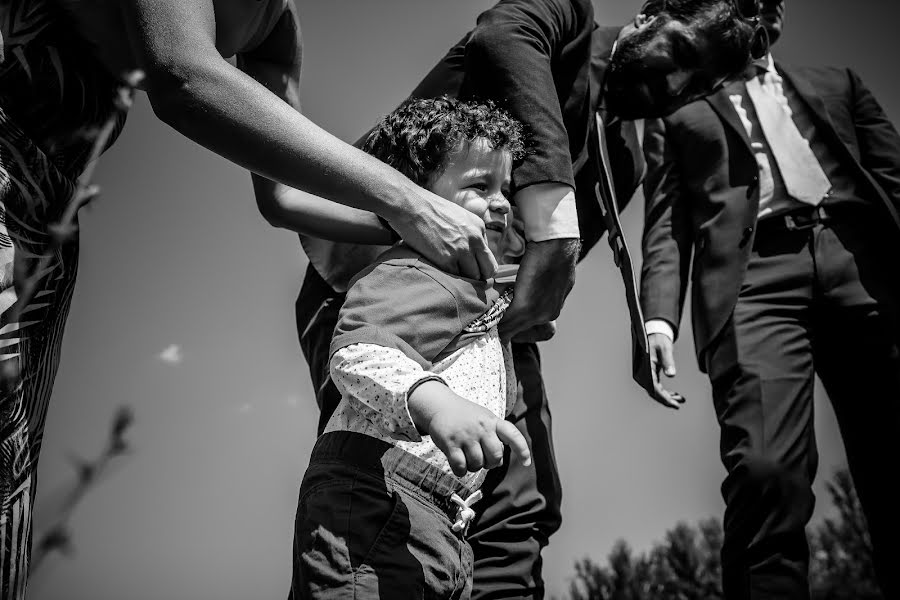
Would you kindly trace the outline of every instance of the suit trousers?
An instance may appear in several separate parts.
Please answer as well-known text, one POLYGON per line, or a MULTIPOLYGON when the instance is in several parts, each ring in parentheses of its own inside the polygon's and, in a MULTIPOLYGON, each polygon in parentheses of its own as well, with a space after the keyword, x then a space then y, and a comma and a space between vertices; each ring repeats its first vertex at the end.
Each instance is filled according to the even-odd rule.
POLYGON ((814 375, 818 374, 835 410, 852 475, 870 531, 876 574, 887 598, 900 598, 894 571, 900 562, 900 490, 893 480, 900 457, 900 343, 900 281, 897 260, 900 255, 899 237, 863 206, 837 211, 838 218, 803 231, 788 231, 778 219, 760 221, 740 293, 730 320, 703 355, 712 384, 714 404, 721 431, 721 458, 728 472, 721 489, 726 503, 722 557, 724 592, 728 600, 810 598, 808 579, 809 550, 805 529, 815 507, 812 489, 818 459, 813 422, 814 375))
MULTIPOLYGON (((561 523, 561 488, 551 435, 551 417, 542 378, 539 352, 536 344, 513 344, 514 364, 519 384, 518 399, 507 420, 514 423, 527 440, 533 456, 532 466, 524 468, 519 461, 511 460, 509 448, 505 449, 503 465, 489 471, 482 487, 483 499, 474 506, 477 516, 469 528, 468 537, 474 556, 473 600, 520 599, 540 599, 544 597, 541 552, 561 523)), ((310 265, 295 306, 301 348, 307 361, 320 412, 318 434, 322 431, 340 401, 340 394, 329 377, 328 362, 329 345, 344 296, 334 291, 310 265)))

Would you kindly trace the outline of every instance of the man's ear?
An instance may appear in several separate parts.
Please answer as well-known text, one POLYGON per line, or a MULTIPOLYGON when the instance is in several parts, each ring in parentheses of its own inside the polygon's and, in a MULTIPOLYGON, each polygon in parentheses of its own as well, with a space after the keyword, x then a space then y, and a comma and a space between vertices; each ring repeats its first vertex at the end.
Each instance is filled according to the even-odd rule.
POLYGON ((635 18, 634 24, 636 29, 640 30, 647 26, 651 25, 658 17, 658 15, 653 15, 649 16, 643 13, 639 13, 635 18))

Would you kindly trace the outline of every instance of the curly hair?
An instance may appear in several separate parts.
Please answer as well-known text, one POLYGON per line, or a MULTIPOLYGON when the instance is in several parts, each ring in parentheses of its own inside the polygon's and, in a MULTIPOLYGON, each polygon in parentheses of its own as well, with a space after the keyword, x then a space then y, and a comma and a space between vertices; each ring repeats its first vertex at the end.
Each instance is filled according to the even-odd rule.
POLYGON ((656 28, 662 27, 667 20, 675 20, 687 25, 694 35, 701 35, 715 43, 715 51, 705 58, 709 61, 709 68, 718 75, 734 76, 744 70, 750 62, 750 42, 754 28, 737 12, 734 2, 719 0, 666 0, 664 10, 661 3, 656 0, 649 0, 644 6, 643 13, 650 15, 655 14, 663 18, 656 23, 656 28))
POLYGON ((379 122, 366 139, 363 149, 399 171, 421 186, 428 187, 443 172, 450 154, 459 148, 463 142, 482 138, 488 141, 494 150, 509 151, 514 161, 520 161, 526 152, 522 124, 489 101, 465 101, 443 96, 429 99, 410 98, 379 122))

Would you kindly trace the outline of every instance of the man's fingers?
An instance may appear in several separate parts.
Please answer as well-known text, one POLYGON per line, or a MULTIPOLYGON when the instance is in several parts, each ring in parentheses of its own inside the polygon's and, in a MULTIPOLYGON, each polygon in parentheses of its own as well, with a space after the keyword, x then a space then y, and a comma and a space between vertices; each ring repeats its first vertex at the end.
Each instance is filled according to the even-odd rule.
POLYGON ((467 472, 466 462, 466 457, 462 449, 458 447, 454 447, 447 450, 446 454, 449 464, 453 472, 457 477, 461 477, 465 476, 467 472))
POLYGON ((522 343, 532 343, 546 341, 553 338, 556 332, 556 328, 555 321, 551 321, 546 323, 541 323, 524 329, 512 336, 512 341, 522 343))
POLYGON ((531 466, 531 453, 526 440, 520 431, 510 422, 503 420, 498 420, 496 426, 496 433, 499 439, 505 444, 510 446, 512 454, 519 459, 524 466, 531 466))
POLYGON ((498 327, 500 336, 503 341, 508 341, 523 331, 526 325, 525 314, 519 311, 514 311, 512 305, 505 313, 498 327))
POLYGON ((662 345, 662 364, 665 374, 669 377, 674 377, 676 374, 676 369, 673 348, 673 344, 667 343, 662 345))
POLYGON ((477 260, 471 253, 465 253, 460 255, 457 262, 459 274, 470 279, 481 279, 481 269, 477 260))
POLYGON ((667 390, 659 382, 657 376, 654 376, 654 391, 653 398, 664 406, 678 410, 685 400, 681 395, 667 390))
POLYGON ((486 238, 483 236, 475 240, 475 244, 471 250, 471 254, 476 260, 480 275, 476 278, 483 280, 491 279, 499 267, 497 261, 487 244, 486 238))
POLYGON ((484 464, 485 468, 491 469, 499 466, 503 464, 504 447, 499 438, 492 436, 486 436, 481 441, 481 445, 484 458, 484 464))

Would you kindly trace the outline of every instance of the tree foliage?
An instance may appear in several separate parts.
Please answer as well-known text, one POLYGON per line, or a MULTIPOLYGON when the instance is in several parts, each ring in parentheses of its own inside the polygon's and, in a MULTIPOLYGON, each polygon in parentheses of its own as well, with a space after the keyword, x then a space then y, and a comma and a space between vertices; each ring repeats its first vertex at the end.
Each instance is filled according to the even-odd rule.
MULTIPOLYGON (((617 541, 604 564, 599 564, 587 557, 577 562, 569 590, 570 600, 722 600, 720 553, 724 537, 721 522, 714 517, 693 526, 680 522, 646 553, 636 555, 624 540, 617 541)), ((812 600, 881 600, 872 565, 872 550, 865 519, 849 473, 841 469, 826 486, 836 513, 809 533, 811 554, 810 569, 812 600)))

